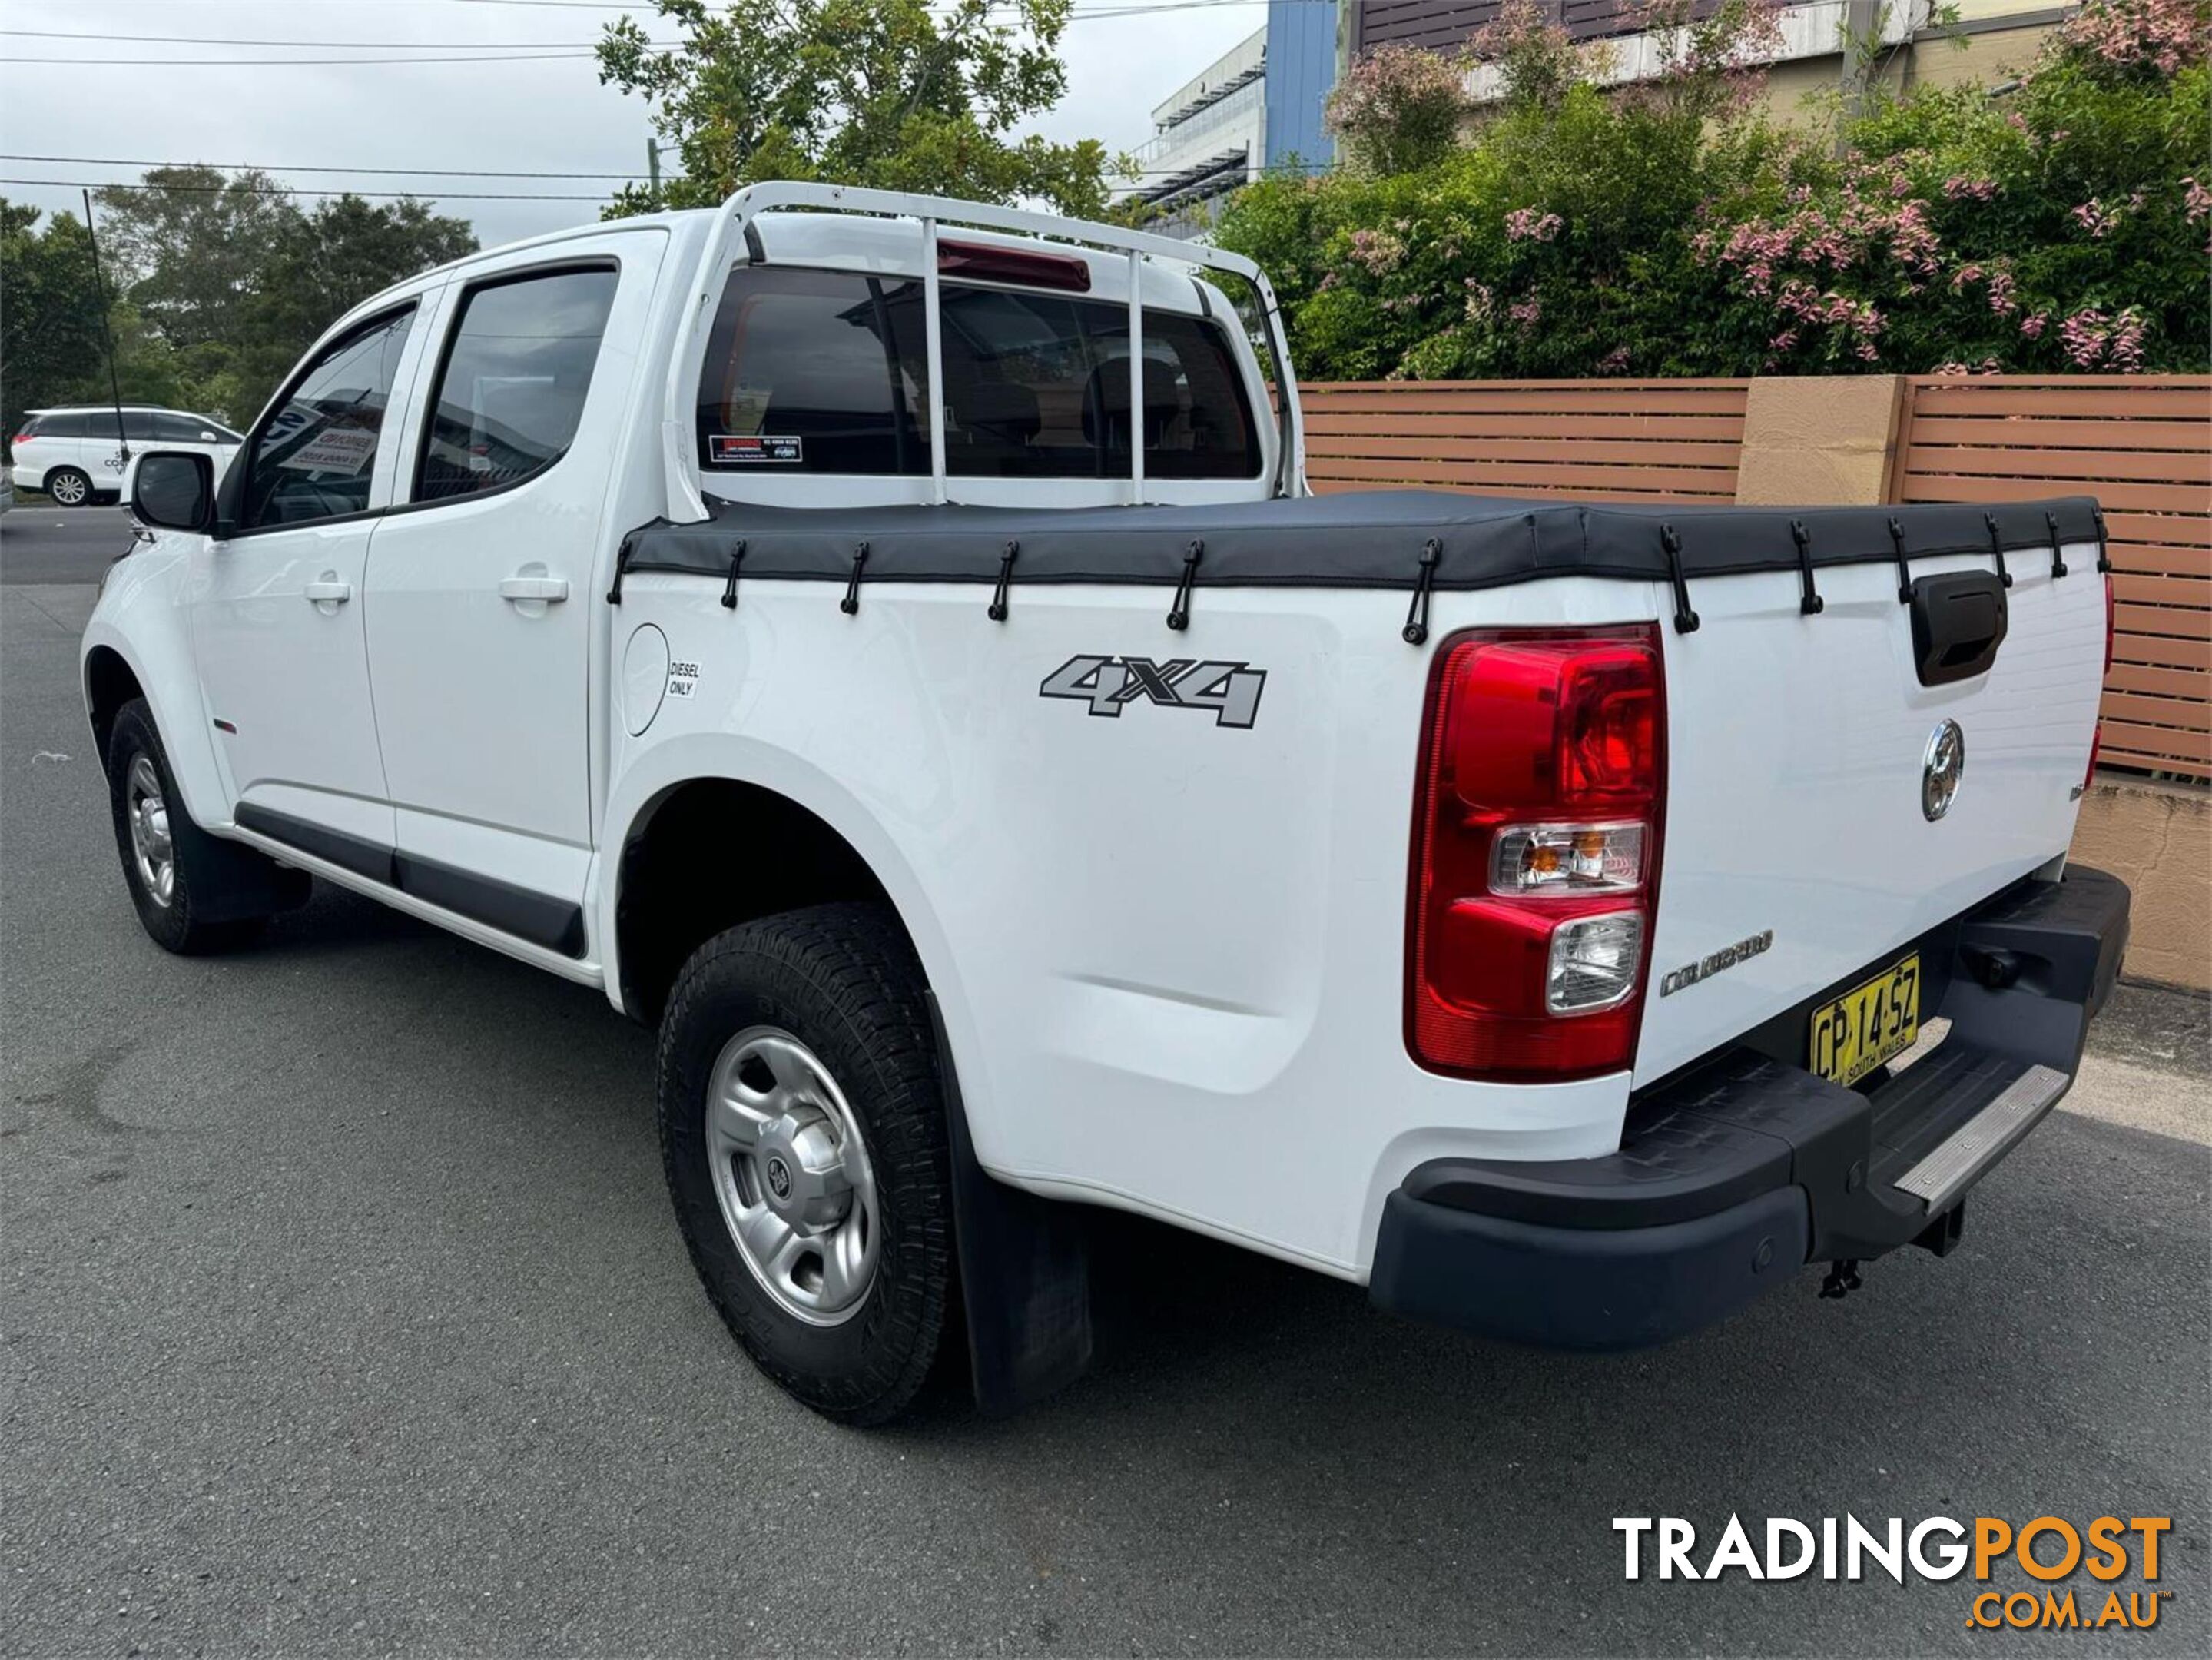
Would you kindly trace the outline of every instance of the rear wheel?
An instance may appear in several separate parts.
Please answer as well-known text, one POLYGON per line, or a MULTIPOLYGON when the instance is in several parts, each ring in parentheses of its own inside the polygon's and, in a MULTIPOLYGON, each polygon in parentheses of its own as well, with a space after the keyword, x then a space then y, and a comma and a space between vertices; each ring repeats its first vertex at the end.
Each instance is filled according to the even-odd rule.
POLYGON ((46 479, 46 491, 57 506, 74 508, 87 504, 92 498, 91 481, 88 475, 76 468, 67 466, 56 469, 46 479))
POLYGON ((760 1369, 805 1404, 835 1420, 861 1425, 885 1422, 907 1408, 930 1374, 947 1323, 954 1274, 945 1109, 920 964, 896 921, 878 906, 838 903, 787 913, 732 928, 699 948, 680 973, 662 1022, 659 1067, 660 1130, 667 1179, 685 1241, 710 1299, 760 1369))
POLYGON ((210 953, 238 946, 257 935, 270 915, 303 902, 311 886, 304 873, 285 870, 252 849, 215 839, 191 822, 176 790, 157 729, 143 700, 132 700, 118 713, 111 735, 106 759, 114 830, 127 886, 146 933, 166 949, 185 954, 210 953))

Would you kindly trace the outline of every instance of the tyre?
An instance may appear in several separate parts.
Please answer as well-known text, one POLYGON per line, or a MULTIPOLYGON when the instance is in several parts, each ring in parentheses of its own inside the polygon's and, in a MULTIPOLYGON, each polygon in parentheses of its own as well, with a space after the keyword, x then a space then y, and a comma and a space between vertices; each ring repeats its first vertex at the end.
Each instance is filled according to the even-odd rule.
POLYGON ((93 494, 91 480, 86 473, 76 468, 65 466, 56 469, 46 476, 45 491, 58 506, 70 508, 83 507, 91 502, 93 494))
POLYGON ((258 934, 270 915, 304 902, 311 884, 303 873, 282 868, 258 851, 210 836, 186 816, 149 709, 143 700, 132 700, 118 712, 111 733, 106 761, 118 850, 134 906, 148 934, 167 951, 201 955, 234 947, 258 934))
POLYGON ((703 945, 681 970, 661 1022, 658 1067, 659 1128, 667 1178, 684 1241, 711 1300, 755 1364, 793 1396, 826 1418, 855 1426, 888 1422, 909 1405, 932 1371, 950 1316, 955 1274, 945 1104, 920 963, 896 920, 878 905, 833 904, 790 912, 734 927, 703 945))

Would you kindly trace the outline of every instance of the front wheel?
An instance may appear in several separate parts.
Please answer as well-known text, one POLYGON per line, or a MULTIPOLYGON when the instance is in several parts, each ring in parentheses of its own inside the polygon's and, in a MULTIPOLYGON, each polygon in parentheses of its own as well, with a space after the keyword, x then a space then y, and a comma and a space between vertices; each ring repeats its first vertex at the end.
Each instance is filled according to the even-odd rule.
POLYGON ((303 903, 310 885, 305 873, 280 868, 256 850, 216 840, 191 820, 175 786, 161 740, 146 702, 133 699, 118 713, 110 738, 106 760, 114 831, 125 882, 143 927, 157 945, 185 955, 226 950, 253 938, 272 914, 303 903))
POLYGON ((58 507, 73 508, 83 506, 92 499, 92 486, 89 476, 74 467, 62 467, 51 473, 46 480, 46 492, 58 507))
POLYGON ((659 1125, 667 1178, 685 1242, 711 1300, 755 1364, 798 1400, 834 1420, 864 1426, 890 1420, 912 1402, 932 1371, 947 1323, 954 1274, 945 1106, 920 964, 897 923, 879 906, 836 903, 787 913, 729 929, 699 949, 682 970, 662 1021, 659 1061, 659 1125))

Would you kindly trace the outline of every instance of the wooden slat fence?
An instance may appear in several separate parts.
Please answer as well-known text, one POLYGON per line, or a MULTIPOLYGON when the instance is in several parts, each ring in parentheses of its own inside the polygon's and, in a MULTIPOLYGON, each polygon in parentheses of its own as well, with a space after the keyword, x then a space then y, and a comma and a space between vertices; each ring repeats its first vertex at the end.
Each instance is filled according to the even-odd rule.
MULTIPOLYGON (((2093 494, 2104 503, 2115 570, 2117 648, 2103 702, 2101 759, 2106 765, 2212 780, 2212 377, 1911 378, 1891 472, 1893 500, 1974 503, 2065 494, 2093 494)), ((1731 502, 1737 492, 1748 385, 1747 380, 1323 383, 1302 384, 1310 476, 1316 491, 1415 486, 1497 495, 1660 502, 1731 502)))
POLYGON ((1496 495, 1644 501, 1732 502, 1735 496, 1748 382, 1733 380, 1302 383, 1309 476, 1316 492, 1411 485, 1496 495))
POLYGON ((2102 703, 2101 763, 2203 779, 2212 776, 2212 377, 1915 378, 1908 383, 1908 410, 1896 471, 1899 501, 1982 502, 2057 494, 2094 494, 2104 505, 2114 572, 2116 649, 2102 703))

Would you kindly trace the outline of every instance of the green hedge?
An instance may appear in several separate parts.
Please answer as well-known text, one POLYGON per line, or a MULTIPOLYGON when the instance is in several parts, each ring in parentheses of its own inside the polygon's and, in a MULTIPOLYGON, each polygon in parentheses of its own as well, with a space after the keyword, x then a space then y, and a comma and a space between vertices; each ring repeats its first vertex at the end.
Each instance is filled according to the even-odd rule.
POLYGON ((2204 372, 2212 363, 2207 234, 2212 230, 2212 106, 2203 0, 2098 0, 2051 36, 2033 70, 2014 86, 1882 94, 1824 132, 1784 130, 1756 113, 1746 69, 1727 40, 1644 88, 1603 91, 1579 74, 1556 76, 1557 40, 1530 47, 1541 73, 1505 76, 1510 92, 1464 144, 1418 172, 1270 177, 1242 192, 1224 212, 1218 240, 1267 268, 1285 305, 1302 374, 1328 379, 1723 375, 1830 372, 2204 372))

